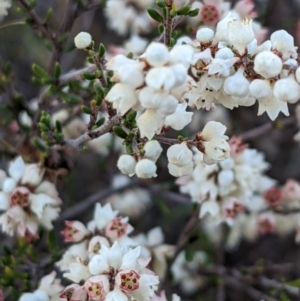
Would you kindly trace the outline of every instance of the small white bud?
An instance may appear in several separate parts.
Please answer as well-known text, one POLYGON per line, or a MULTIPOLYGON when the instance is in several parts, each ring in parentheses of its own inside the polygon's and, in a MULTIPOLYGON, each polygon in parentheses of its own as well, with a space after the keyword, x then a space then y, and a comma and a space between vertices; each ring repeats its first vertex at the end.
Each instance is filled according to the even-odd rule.
POLYGON ((230 48, 226 47, 220 49, 216 52, 215 57, 216 58, 224 60, 231 59, 234 57, 234 53, 233 52, 230 48))
POLYGON ((135 173, 136 161, 132 156, 128 155, 121 155, 118 161, 117 166, 123 174, 133 174, 135 173))
POLYGON ((86 32, 81 32, 74 38, 75 46, 79 49, 84 49, 90 46, 92 42, 92 38, 90 34, 86 32))
POLYGON ((156 164, 151 160, 147 159, 141 159, 136 165, 135 170, 137 177, 142 178, 150 178, 155 177, 157 176, 156 172, 157 168, 156 164))
POLYGON ((291 103, 295 103, 299 100, 300 96, 300 88, 299 84, 295 80, 293 75, 292 75, 287 78, 280 79, 275 83, 273 91, 275 97, 283 101, 285 101, 291 103))
POLYGON ((226 125, 225 127, 222 123, 214 121, 209 121, 205 126, 202 131, 201 134, 202 139, 206 141, 208 141, 214 138, 215 137, 221 137, 225 139, 228 139, 228 137, 224 135, 224 134, 226 130, 226 125))
POLYGON ((168 149, 167 154, 167 155, 169 162, 169 163, 173 164, 179 167, 182 167, 190 163, 192 160, 193 155, 192 151, 188 148, 186 143, 184 142, 180 144, 177 144, 173 145, 168 149))
POLYGON ((254 70, 260 75, 267 79, 275 76, 279 75, 282 69, 282 61, 278 56, 273 53, 269 51, 263 51, 256 55, 256 56, 254 60, 254 70))
POLYGON ((283 53, 294 49, 294 39, 289 33, 284 30, 277 30, 279 31, 275 31, 271 36, 270 39, 272 43, 272 49, 275 49, 283 53))
POLYGON ((249 84, 248 80, 244 77, 243 73, 243 69, 240 68, 235 74, 225 79, 223 87, 225 92, 229 95, 235 96, 238 97, 244 97, 248 94, 249 90, 249 84))
POLYGON ((155 67, 159 67, 164 65, 168 62, 169 58, 169 53, 168 49, 164 44, 156 42, 152 42, 147 48, 145 53, 145 57, 147 61, 151 66, 155 67))
POLYGON ((251 96, 255 97, 258 100, 266 100, 272 97, 272 93, 273 93, 270 83, 268 80, 256 79, 250 83, 249 89, 251 96))
POLYGON ((153 141, 149 141, 145 144, 144 149, 145 153, 145 157, 155 162, 156 162, 163 150, 160 144, 157 140, 151 140, 153 141))
POLYGON ((197 31, 196 38, 200 43, 206 43, 212 40, 214 36, 214 31, 212 29, 208 28, 201 28, 197 31))
POLYGON ((34 291, 33 295, 34 293, 34 297, 35 296, 37 297, 39 301, 48 301, 50 300, 48 294, 43 290, 39 290, 41 289, 34 291))

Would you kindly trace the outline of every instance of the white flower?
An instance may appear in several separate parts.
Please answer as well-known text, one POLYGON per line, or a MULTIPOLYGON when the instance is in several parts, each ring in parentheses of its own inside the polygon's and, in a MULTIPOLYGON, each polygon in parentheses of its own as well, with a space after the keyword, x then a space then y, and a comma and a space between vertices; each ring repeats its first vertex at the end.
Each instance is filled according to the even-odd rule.
POLYGON ((193 114, 193 112, 186 112, 187 104, 188 103, 178 103, 176 111, 172 114, 167 116, 165 120, 165 125, 168 126, 169 126, 178 131, 180 131, 181 130, 191 122, 193 114))
POLYGON ((81 33, 77 34, 75 38, 74 37, 75 46, 79 49, 84 49, 90 46, 92 42, 92 38, 90 34, 86 32, 79 32, 81 33))
POLYGON ((62 231, 61 232, 64 237, 65 242, 78 242, 82 240, 88 233, 88 232, 84 224, 79 221, 65 221, 65 229, 62 231))
POLYGON ((147 109, 146 111, 137 118, 137 125, 140 131, 141 137, 147 137, 150 141, 154 136, 155 134, 159 134, 160 133, 164 123, 164 120, 161 115, 154 110, 152 109, 147 109))
MULTIPOLYGON (((20 112, 18 118, 20 123, 25 126, 30 127, 31 127, 33 122, 32 119, 27 112, 27 111, 24 110, 20 112)), ((0 4, 1 6, 1 1, 0 4)))
POLYGON ((121 115, 123 115, 133 107, 137 102, 138 101, 134 88, 126 84, 120 83, 118 83, 114 85, 106 96, 107 101, 113 103, 113 107, 119 111, 121 115))
MULTIPOLYGON (((99 203, 97 203, 95 209, 94 217, 95 225, 99 231, 105 228, 109 222, 117 216, 118 212, 119 211, 116 211, 112 210, 111 204, 107 204, 102 207, 99 203)), ((90 231, 94 231, 94 229, 92 229, 88 227, 88 228, 90 231)))
POLYGON ((200 134, 201 138, 206 141, 208 141, 217 136, 226 139, 228 139, 229 138, 225 135, 224 134, 226 130, 226 125, 225 127, 222 123, 214 121, 209 121, 205 126, 200 134))
POLYGON ((173 145, 168 148, 167 155, 169 163, 173 164, 179 167, 182 167, 188 164, 192 161, 193 154, 191 150, 187 147, 187 143, 183 142, 182 143, 173 145))
POLYGON ((5 0, 7 1, 0 1, 0 22, 3 18, 3 17, 7 15, 8 14, 7 10, 11 7, 11 1, 5 0))
POLYGON ((274 96, 279 99, 283 101, 286 101, 290 103, 294 103, 298 101, 300 97, 300 87, 298 83, 296 81, 293 75, 290 76, 286 78, 280 79, 275 83, 273 90, 274 96))
POLYGON ((133 156, 127 155, 121 155, 119 158, 118 163, 117 161, 117 166, 123 174, 127 174, 132 175, 135 173, 135 167, 137 162, 136 161, 133 156))
POLYGON ((272 49, 275 49, 283 54, 283 57, 284 59, 289 57, 289 54, 292 54, 292 56, 295 52, 294 39, 289 33, 284 30, 277 30, 279 31, 275 31, 271 36, 270 39, 272 43, 272 49))
POLYGON ((214 31, 212 29, 204 27, 199 29, 196 34, 196 39, 201 43, 207 43, 213 39, 214 35, 214 31))
POLYGON ((205 149, 205 154, 210 157, 213 161, 221 161, 227 159, 230 155, 230 148, 228 144, 223 137, 214 137, 209 141, 205 141, 203 142, 205 149))
POLYGON ((282 69, 282 62, 280 58, 276 55, 273 53, 269 51, 263 51, 256 55, 256 56, 254 60, 254 69, 258 74, 262 76, 266 79, 279 75, 282 69))
POLYGON ((297 82, 300 83, 300 65, 296 70, 295 75, 297 82))
POLYGON ((272 97, 273 93, 270 83, 268 80, 256 79, 250 83, 249 90, 250 94, 254 97, 259 100, 266 100, 272 97))
POLYGON ((242 22, 236 19, 233 19, 228 22, 227 29, 228 40, 231 45, 238 50, 239 54, 244 54, 248 44, 252 42, 255 38, 252 26, 252 20, 246 19, 245 18, 242 22))
POLYGON ((141 159, 136 165, 135 170, 137 177, 142 178, 150 178, 155 177, 157 176, 156 172, 157 168, 156 164, 151 160, 147 159, 141 159))
POLYGON ((145 79, 147 86, 148 86, 156 90, 158 90, 162 89, 166 91, 170 91, 174 86, 176 82, 176 78, 173 70, 169 67, 158 67, 156 68, 152 68, 147 74, 145 79))
POLYGON ((41 181, 43 177, 44 173, 44 169, 41 168, 39 164, 27 164, 25 168, 24 173, 22 177, 21 183, 27 185, 35 186, 39 184, 41 181))
POLYGON ((172 49, 169 54, 170 56, 170 63, 175 64, 179 64, 177 63, 184 65, 185 68, 189 68, 190 64, 191 64, 194 51, 191 45, 175 45, 172 49))
POLYGON ((147 47, 145 54, 145 57, 147 61, 151 66, 156 67, 160 67, 164 65, 168 62, 169 58, 169 52, 167 46, 166 47, 163 43, 153 42, 147 47))
POLYGON ((258 102, 259 106, 258 112, 258 116, 262 115, 266 111, 271 120, 275 120, 280 112, 281 112, 287 116, 289 116, 289 113, 287 103, 286 101, 283 101, 275 97, 272 97, 266 100, 261 100, 258 102))
POLYGON ((220 208, 217 202, 212 200, 210 200, 202 203, 199 215, 200 218, 204 217, 207 213, 208 214, 213 217, 219 214, 220 208))
POLYGON ((168 166, 168 170, 171 175, 175 177, 180 177, 192 174, 193 169, 194 165, 193 162, 191 162, 181 167, 178 166, 174 164, 169 163, 168 166))
POLYGON ((241 67, 234 75, 230 76, 225 79, 223 88, 225 92, 229 95, 235 96, 238 97, 244 97, 248 94, 249 90, 249 81, 243 76, 244 71, 241 67))
POLYGON ((157 160, 160 156, 163 150, 160 144, 157 140, 151 140, 146 143, 143 149, 144 149, 145 153, 145 158, 149 159, 155 162, 157 161, 157 160))

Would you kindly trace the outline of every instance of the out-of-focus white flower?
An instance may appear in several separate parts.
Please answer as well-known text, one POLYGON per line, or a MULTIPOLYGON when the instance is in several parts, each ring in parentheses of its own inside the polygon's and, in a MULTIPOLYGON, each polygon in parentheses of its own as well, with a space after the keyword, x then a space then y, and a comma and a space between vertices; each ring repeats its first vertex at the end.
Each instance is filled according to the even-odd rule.
POLYGON ((124 46, 127 51, 137 55, 142 54, 146 48, 148 42, 147 39, 145 39, 136 34, 132 34, 134 35, 131 35, 130 39, 125 42, 124 45, 124 46))
POLYGON ((3 17, 7 15, 8 14, 7 10, 11 7, 11 1, 9 0, 5 0, 7 1, 0 1, 0 21, 2 21, 3 17))
POLYGON ((79 32, 81 33, 77 34, 75 38, 74 37, 75 46, 79 49, 84 49, 90 46, 92 42, 92 38, 90 34, 86 32, 79 32))
POLYGON ((152 160, 146 159, 142 159, 136 164, 135 171, 137 177, 142 178, 150 178, 155 177, 157 176, 156 172, 157 168, 156 164, 152 160))
MULTIPOLYGON (((32 119, 28 113, 24 110, 20 112, 18 118, 20 123, 25 126, 30 127, 32 126, 32 119)), ((0 4, 1 6, 1 1, 0 4)))
POLYGON ((269 51, 263 51, 256 55, 256 56, 254 60, 254 69, 255 71, 266 79, 279 75, 282 69, 282 62, 280 58, 276 55, 273 53, 269 51))
POLYGON ((252 26, 252 20, 250 19, 245 19, 242 21, 235 19, 233 19, 228 22, 227 29, 227 34, 229 43, 236 49, 237 49, 240 55, 244 54, 247 47, 249 43, 251 43, 254 39, 255 38, 252 26))

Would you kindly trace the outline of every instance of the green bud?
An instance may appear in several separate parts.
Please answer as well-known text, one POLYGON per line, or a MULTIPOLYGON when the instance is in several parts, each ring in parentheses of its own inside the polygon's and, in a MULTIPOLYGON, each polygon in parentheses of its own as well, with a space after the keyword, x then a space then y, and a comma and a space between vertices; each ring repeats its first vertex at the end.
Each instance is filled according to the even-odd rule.
MULTIPOLYGON (((69 35, 69 33, 64 33, 64 34, 60 36, 57 40, 58 43, 63 43, 68 39, 69 35)), ((72 51, 74 48, 76 47, 72 47, 72 51)))
POLYGON ((56 120, 56 129, 60 134, 62 131, 62 126, 59 120, 56 120))
POLYGON ((132 139, 133 138, 135 137, 135 133, 133 132, 129 132, 128 137, 132 139))
POLYGON ((42 78, 41 81, 44 85, 53 84, 53 79, 49 78, 42 78))
POLYGON ((6 62, 3 67, 3 73, 7 76, 9 76, 11 73, 11 66, 10 62, 6 62))
POLYGON ((59 62, 56 62, 54 66, 54 69, 53 74, 56 79, 58 79, 60 77, 61 73, 61 68, 59 62))
POLYGON ((127 134, 122 128, 123 127, 118 126, 114 126, 112 129, 115 134, 119 137, 123 139, 126 139, 128 135, 127 134))
POLYGON ((92 64, 94 63, 94 62, 93 58, 89 57, 87 57, 87 61, 92 64))
POLYGON ((33 141, 33 142, 37 149, 39 149, 41 151, 45 152, 47 150, 46 147, 39 139, 35 138, 33 141))
POLYGON ((42 118, 40 119, 40 123, 41 123, 45 124, 49 129, 50 127, 51 120, 50 115, 46 115, 42 116, 42 118))
POLYGON ((47 125, 44 123, 40 122, 39 125, 40 129, 43 131, 47 131, 48 129, 47 125))
POLYGON ((32 82, 36 85, 42 85, 41 79, 40 81, 37 77, 33 76, 31 79, 32 82))
POLYGON ((99 119, 95 124, 98 128, 99 127, 103 125, 105 121, 105 117, 103 117, 99 119))
POLYGON ((51 8, 49 8, 46 13, 45 18, 45 23, 48 23, 52 17, 53 13, 53 9, 51 8))
POLYGON ((95 80, 96 78, 95 74, 89 73, 82 73, 82 77, 87 80, 95 80))
POLYGON ((192 10, 187 14, 189 15, 187 16, 194 17, 198 16, 199 12, 199 11, 198 7, 197 9, 192 10))
POLYGON ((163 21, 163 17, 154 9, 152 8, 148 8, 147 11, 151 18, 158 22, 162 22, 163 21))
POLYGON ((40 78, 50 78, 48 74, 43 68, 36 64, 33 64, 32 66, 32 70, 35 75, 40 78))
POLYGON ((82 112, 83 112, 90 115, 92 114, 92 110, 88 107, 84 105, 82 106, 81 107, 82 112))
POLYGON ((97 96, 96 97, 96 104, 97 106, 101 106, 101 105, 103 101, 103 97, 97 96))
POLYGON ((159 24, 158 29, 159 34, 162 34, 164 31, 164 25, 163 24, 159 24))
POLYGON ((60 95, 63 100, 70 104, 77 104, 81 102, 81 98, 80 97, 73 94, 69 94, 64 92, 61 92, 60 95))
POLYGON ((130 155, 134 152, 133 149, 132 145, 130 144, 126 144, 125 148, 127 153, 130 155))
POLYGON ((95 55, 95 52, 92 50, 88 50, 88 55, 91 57, 95 55))
POLYGON ((29 6, 31 10, 32 9, 35 8, 36 4, 36 1, 34 0, 30 0, 29 2, 29 6))
POLYGON ((161 8, 167 7, 166 6, 166 5, 164 1, 162 0, 157 0, 156 3, 157 6, 161 8))
POLYGON ((98 55, 100 58, 104 57, 106 51, 105 46, 101 43, 99 44, 98 55))
POLYGON ((132 59, 133 59, 133 54, 134 53, 130 52, 127 54, 127 58, 132 59))
POLYGON ((126 115, 126 119, 131 122, 131 121, 135 120, 137 113, 136 111, 132 110, 126 115))
POLYGON ((25 23, 28 25, 33 26, 34 24, 34 20, 30 18, 25 18, 25 23))
POLYGON ((104 96, 104 92, 101 85, 99 83, 95 82, 94 85, 94 89, 98 97, 99 96, 101 97, 104 96))
POLYGON ((95 76, 96 78, 100 78, 103 74, 102 71, 98 70, 95 71, 95 76))

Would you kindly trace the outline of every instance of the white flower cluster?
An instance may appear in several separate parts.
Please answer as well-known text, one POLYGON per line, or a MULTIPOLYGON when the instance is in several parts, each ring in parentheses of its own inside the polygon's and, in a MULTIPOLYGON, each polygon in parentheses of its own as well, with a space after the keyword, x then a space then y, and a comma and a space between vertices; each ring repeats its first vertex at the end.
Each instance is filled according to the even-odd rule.
POLYGON ((56 275, 56 274, 55 270, 48 275, 45 276, 41 279, 40 284, 37 290, 36 290, 32 293, 27 292, 23 293, 19 299, 19 301, 57 301, 61 300, 59 297, 59 293, 62 292, 62 291, 64 287, 60 284, 60 280, 59 279, 55 279, 56 275))
POLYGON ((52 222, 59 216, 61 201, 55 186, 47 180, 43 181, 44 169, 38 164, 26 164, 21 157, 17 157, 10 165, 8 171, 8 175, 2 170, 0 170, 0 211, 5 211, 0 217, 0 223, 3 232, 11 236, 16 233, 19 237, 24 237, 28 240, 38 238, 38 227, 42 226, 49 230, 53 228, 52 222))
POLYGON ((151 6, 156 2, 153 0, 122 0, 124 1, 116 0, 107 0, 105 14, 108 20, 108 24, 110 28, 114 29, 118 34, 123 35, 129 32, 132 33, 148 33, 151 29, 151 19, 148 14, 146 9, 151 6))
POLYGON ((203 155, 199 151, 195 150, 194 160, 195 166, 191 177, 180 178, 177 184, 181 185, 181 191, 190 194, 194 202, 201 203, 200 218, 209 213, 215 222, 227 221, 231 225, 238 214, 255 205, 255 200, 262 197, 262 193, 274 186, 275 181, 263 174, 269 166, 264 160, 263 155, 253 149, 249 149, 241 145, 239 139, 232 139, 229 143, 231 147, 231 157, 214 165, 207 165, 203 163, 203 155))
POLYGON ((85 281, 83 285, 75 284, 66 287, 61 297, 69 296, 70 300, 86 301, 87 299, 111 301, 116 300, 134 300, 147 301, 154 296, 159 280, 155 274, 147 268, 150 258, 140 257, 141 248, 137 247, 133 249, 116 242, 110 247, 103 245, 97 254, 88 262, 79 261, 70 265, 70 271, 63 275, 75 282, 85 281))
POLYGON ((196 105, 198 109, 203 106, 210 110, 212 103, 219 103, 230 109, 240 106, 252 106, 257 100, 259 105, 258 116, 266 112, 273 121, 282 111, 285 115, 289 115, 287 104, 297 102, 300 97, 299 75, 300 71, 293 37, 283 30, 275 31, 269 40, 258 46, 255 38, 251 20, 244 19, 242 22, 233 15, 229 15, 218 23, 215 32, 208 28, 200 28, 197 33, 197 40, 192 43, 196 52, 193 57, 191 70, 194 78, 193 89, 188 93, 189 105, 196 105))
POLYGON ((192 47, 188 45, 176 45, 170 52, 164 44, 152 42, 147 48, 144 54, 137 60, 130 59, 123 55, 117 55, 108 62, 107 69, 114 71, 113 81, 117 82, 112 88, 106 96, 106 100, 112 103, 113 107, 122 115, 133 109, 140 112, 137 122, 141 137, 146 137, 150 140, 156 135, 160 133, 164 125, 179 130, 183 129, 191 120, 193 113, 185 111, 187 104, 182 100, 183 103, 179 103, 183 94, 188 88, 186 82, 188 78, 187 73, 191 62, 194 51, 192 47))

